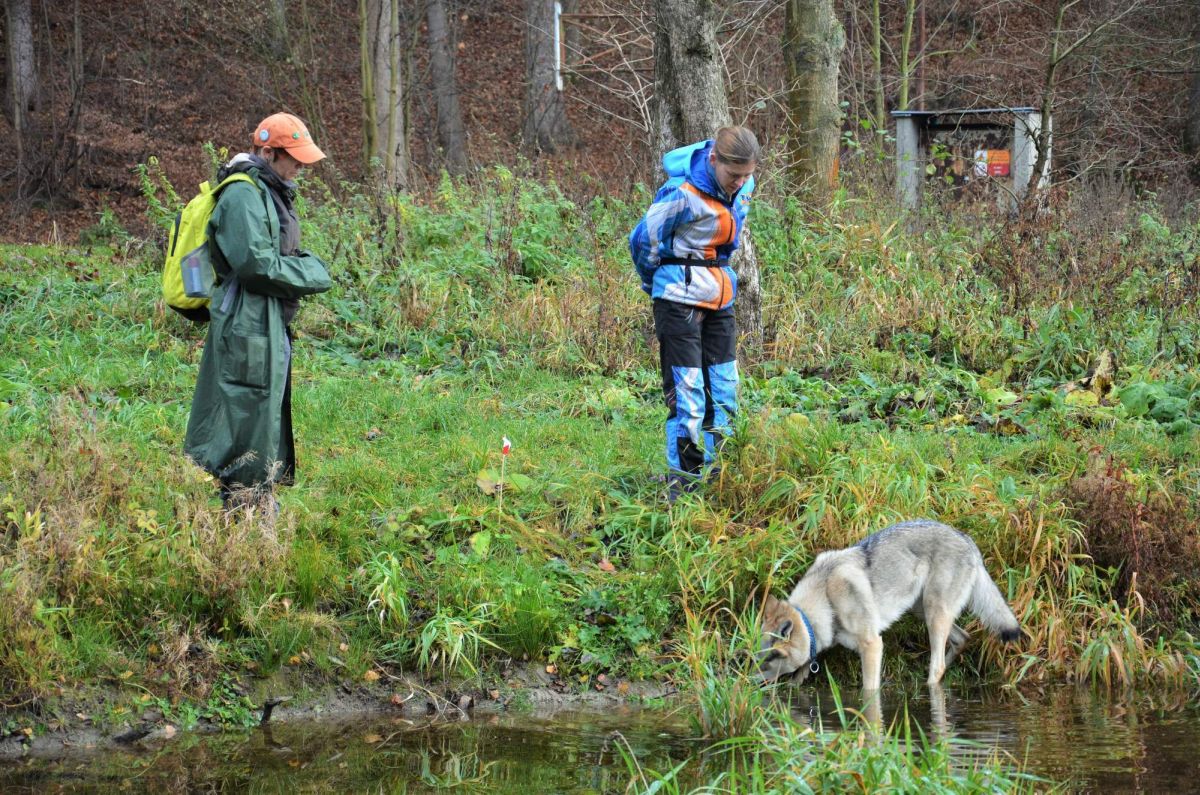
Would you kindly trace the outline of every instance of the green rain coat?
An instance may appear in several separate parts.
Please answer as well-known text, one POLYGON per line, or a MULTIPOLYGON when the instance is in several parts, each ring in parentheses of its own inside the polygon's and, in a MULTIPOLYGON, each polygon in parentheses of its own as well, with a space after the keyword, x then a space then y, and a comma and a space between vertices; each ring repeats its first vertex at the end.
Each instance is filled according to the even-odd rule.
POLYGON ((222 275, 222 283, 214 289, 210 310, 211 318, 183 448, 191 459, 227 485, 256 486, 277 482, 290 482, 296 456, 291 427, 290 386, 291 341, 285 318, 285 302, 331 289, 331 281, 324 263, 314 255, 298 250, 294 256, 280 255, 280 214, 258 169, 246 169, 259 186, 237 181, 224 189, 209 223, 210 249, 217 273, 222 275))

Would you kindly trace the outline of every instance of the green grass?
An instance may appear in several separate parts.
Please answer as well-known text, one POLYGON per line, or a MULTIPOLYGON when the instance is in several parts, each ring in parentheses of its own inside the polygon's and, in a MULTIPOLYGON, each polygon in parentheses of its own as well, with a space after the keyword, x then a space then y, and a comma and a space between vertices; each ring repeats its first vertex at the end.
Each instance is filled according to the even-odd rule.
MULTIPOLYGON (((204 700, 218 676, 298 665, 332 677, 385 665, 430 675, 471 675, 509 657, 545 661, 581 678, 600 673, 676 678, 696 698, 699 731, 725 737, 756 731, 754 693, 725 691, 743 658, 732 638, 751 639, 755 600, 786 591, 820 550, 849 544, 894 520, 931 515, 970 532, 1030 636, 1018 650, 979 640, 949 672, 949 682, 1078 680, 1108 686, 1196 684, 1199 554, 1196 548, 1200 390, 1200 319, 1186 260, 1200 226, 1165 222, 1147 204, 1108 237, 1072 253, 1111 264, 1100 281, 1066 281, 1052 253, 1024 252, 1020 272, 996 260, 1003 232, 932 225, 910 232, 872 203, 843 197, 825 218, 807 219, 799 206, 764 195, 754 209, 769 344, 743 357, 742 409, 721 480, 669 510, 661 498, 662 409, 648 303, 630 272, 624 240, 646 197, 575 204, 556 189, 497 169, 470 185, 445 181, 432 196, 371 198, 345 186, 306 186, 304 244, 330 261, 335 290, 306 303, 298 318, 294 384, 300 474, 275 529, 222 519, 211 482, 179 454, 204 331, 177 318, 159 302, 156 246, 119 235, 110 217, 90 232, 86 247, 0 247, 0 701, 23 704, 85 679, 136 683, 158 697, 204 700), (1088 554, 1113 527, 1130 529, 1117 542, 1145 573, 1130 591, 1131 564, 1096 564, 1088 554), (1081 380, 1106 349, 1116 355, 1115 388, 1099 397, 1064 385, 1081 380), (503 507, 476 480, 499 470, 501 437, 513 440, 503 507)), ((888 651, 884 676, 907 683, 922 679, 923 655, 888 651)), ((855 667, 833 658, 834 674, 853 683, 855 667)), ((894 631, 923 645, 921 628, 904 623, 894 631)))

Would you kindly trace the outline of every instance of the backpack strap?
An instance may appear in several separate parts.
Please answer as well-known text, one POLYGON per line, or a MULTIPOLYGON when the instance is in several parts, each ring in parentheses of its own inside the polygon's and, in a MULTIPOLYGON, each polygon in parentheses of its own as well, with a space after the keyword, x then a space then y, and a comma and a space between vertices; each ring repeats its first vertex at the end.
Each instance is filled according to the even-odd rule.
MULTIPOLYGON (((261 195, 263 189, 255 179, 245 172, 236 172, 226 177, 212 189, 212 195, 218 199, 224 188, 235 182, 246 182, 252 184, 261 195)), ((240 285, 236 282, 236 275, 226 279, 224 274, 217 273, 219 283, 232 282, 227 289, 221 309, 223 312, 227 311, 232 299, 235 298, 240 285)), ((205 314, 208 315, 208 308, 205 306, 205 314)))
POLYGON ((255 186, 255 188, 261 192, 262 190, 257 181, 253 179, 250 175, 243 172, 236 172, 228 176, 217 185, 213 190, 214 194, 217 194, 230 184, 234 182, 247 182, 255 186))

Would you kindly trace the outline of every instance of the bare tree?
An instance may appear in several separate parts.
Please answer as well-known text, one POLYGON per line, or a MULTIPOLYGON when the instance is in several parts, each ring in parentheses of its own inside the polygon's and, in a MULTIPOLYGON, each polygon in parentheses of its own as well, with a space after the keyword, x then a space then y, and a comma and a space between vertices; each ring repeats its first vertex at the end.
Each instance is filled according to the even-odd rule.
MULTIPOLYGON (((723 59, 716 41, 717 9, 712 0, 655 0, 655 91, 654 104, 660 154, 681 145, 712 137, 718 128, 732 123, 724 81, 723 59)), ((738 326, 748 342, 756 348, 762 342, 761 290, 757 260, 748 230, 743 230, 739 254, 734 263, 739 277, 739 295, 736 306, 738 326)))
POLYGON ((270 0, 268 27, 268 45, 273 56, 284 61, 291 56, 291 52, 287 21, 286 0, 270 0))
POLYGON ((1192 44, 1194 50, 1191 80, 1186 104, 1184 141, 1186 152, 1194 158, 1200 155, 1200 8, 1198 8, 1193 29, 1192 44))
POLYGON ((871 15, 871 39, 870 52, 872 60, 872 73, 873 119, 876 130, 886 130, 888 126, 888 120, 886 116, 886 100, 884 92, 882 70, 882 30, 880 0, 872 0, 871 15))
POLYGON ((6 116, 19 132, 25 129, 28 114, 34 107, 36 96, 37 80, 32 23, 31 0, 6 0, 5 9, 6 15, 8 80, 4 110, 6 116))
POLYGON ((788 71, 788 105, 797 145, 789 170, 795 187, 822 204, 829 199, 836 185, 841 118, 838 88, 838 71, 845 40, 843 29, 834 12, 832 0, 789 0, 787 4, 783 49, 788 71))
POLYGON ((557 27, 554 0, 525 0, 525 49, 527 73, 527 90, 525 106, 524 138, 526 146, 539 151, 552 152, 573 139, 573 132, 567 119, 564 100, 559 85, 560 75, 556 67, 558 53, 555 40, 557 27))
POLYGON ((901 35, 901 48, 899 68, 900 76, 899 96, 897 104, 899 110, 909 110, 911 78, 915 63, 912 51, 913 25, 916 15, 917 0, 905 0, 905 6, 904 23, 901 35))
POLYGON ((380 163, 384 184, 393 189, 403 189, 408 183, 409 161, 403 100, 403 81, 400 39, 401 0, 359 0, 363 110, 364 152, 368 165, 376 158, 380 163))
POLYGON ((652 133, 655 127, 652 111, 653 83, 653 41, 651 0, 618 1, 614 0, 588 0, 588 13, 578 12, 579 0, 567 0, 562 19, 566 37, 567 54, 565 70, 579 89, 571 92, 570 100, 583 105, 589 115, 606 117, 622 127, 637 130, 644 150, 630 159, 644 168, 649 162, 648 153, 653 148, 652 133), (617 101, 598 102, 590 96, 596 89, 617 101))
POLYGON ((432 76, 437 108, 438 139, 444 155, 447 170, 453 175, 466 173, 468 166, 465 129, 459 103, 454 52, 446 0, 426 0, 426 16, 428 28, 432 76))
POLYGON ((1050 35, 1050 46, 1041 93, 1040 110, 1040 127, 1036 134, 1036 145, 1037 151, 1029 187, 1024 196, 1027 206, 1034 206, 1039 198, 1040 176, 1046 171, 1053 133, 1051 122, 1059 86, 1060 68, 1087 43, 1107 28, 1116 24, 1128 15, 1142 9, 1145 4, 1142 0, 1131 0, 1113 8, 1110 13, 1085 19, 1067 28, 1067 14, 1082 0, 1057 0, 1053 25, 1050 35))

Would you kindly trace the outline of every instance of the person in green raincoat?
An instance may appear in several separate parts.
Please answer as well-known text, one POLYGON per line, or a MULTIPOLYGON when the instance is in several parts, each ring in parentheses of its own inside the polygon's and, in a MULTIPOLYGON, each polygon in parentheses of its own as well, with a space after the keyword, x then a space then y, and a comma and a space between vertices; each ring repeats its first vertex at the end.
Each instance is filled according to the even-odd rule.
POLYGON ((324 158, 301 119, 283 112, 264 119, 255 130, 253 152, 237 155, 218 172, 218 181, 237 171, 247 173, 255 182, 234 182, 223 189, 209 223, 210 252, 219 281, 209 306, 210 321, 185 439, 185 453, 218 480, 226 510, 259 506, 272 521, 277 510, 273 486, 293 482, 296 465, 291 406, 292 323, 302 297, 331 289, 330 277, 322 260, 300 248, 300 229, 294 206, 295 178, 302 168, 324 158))

